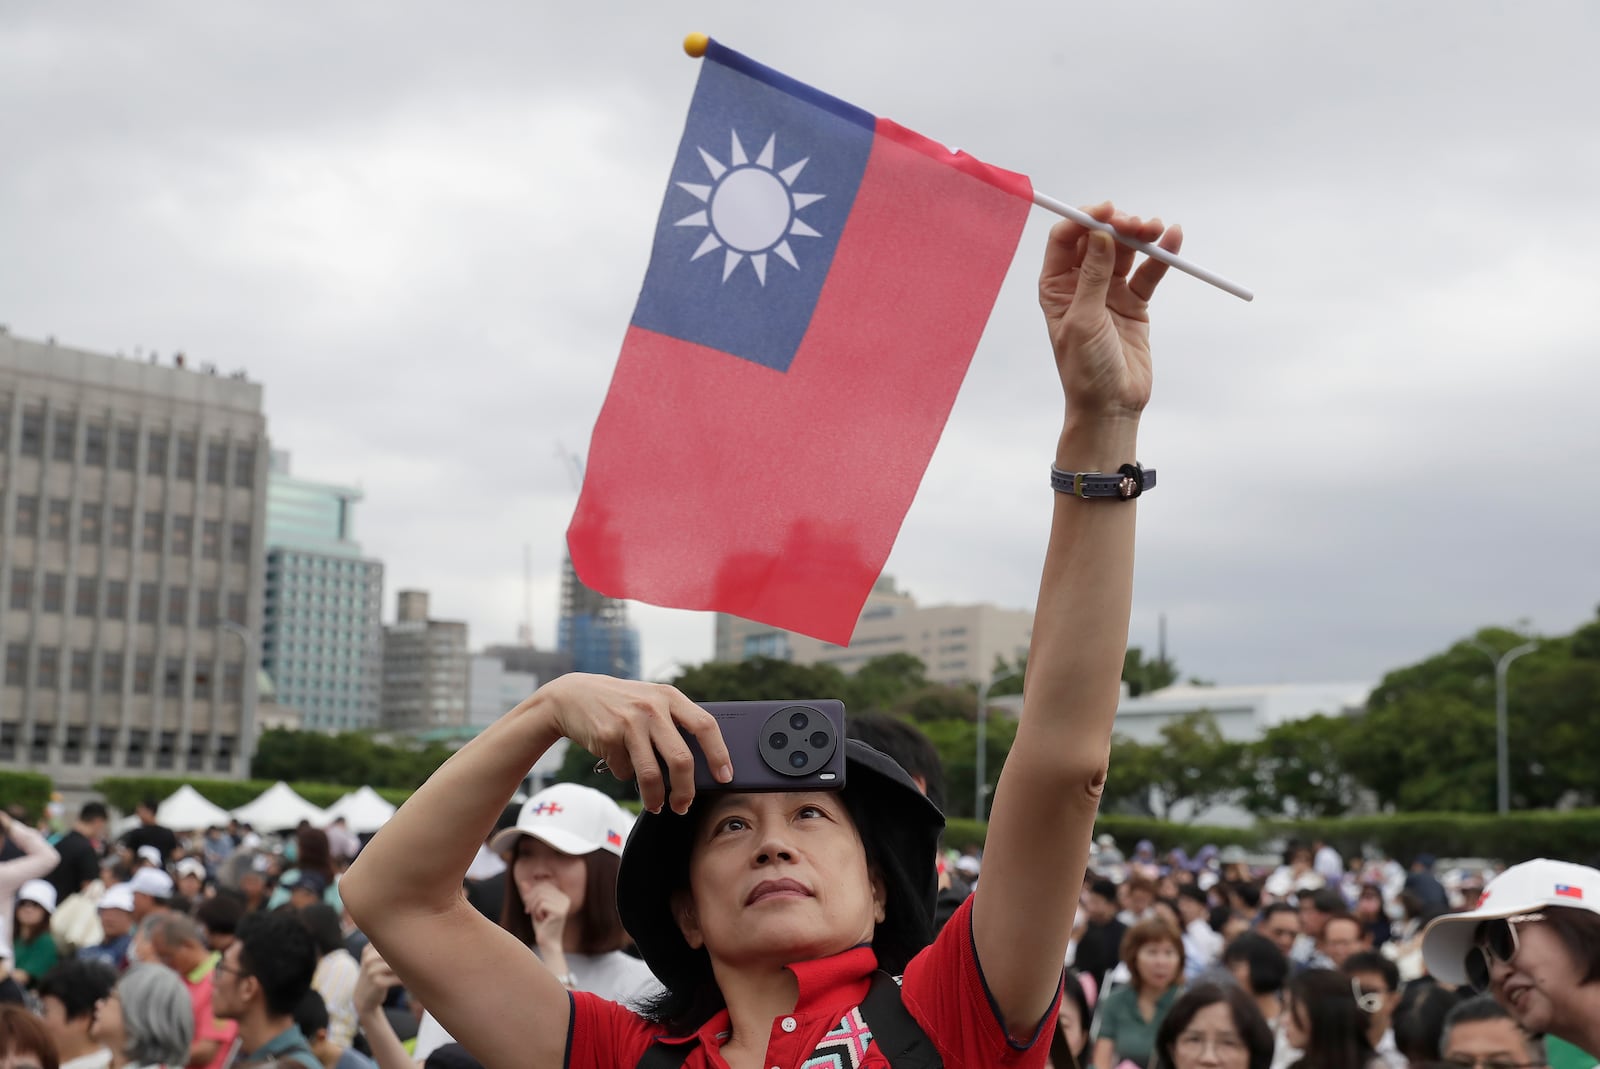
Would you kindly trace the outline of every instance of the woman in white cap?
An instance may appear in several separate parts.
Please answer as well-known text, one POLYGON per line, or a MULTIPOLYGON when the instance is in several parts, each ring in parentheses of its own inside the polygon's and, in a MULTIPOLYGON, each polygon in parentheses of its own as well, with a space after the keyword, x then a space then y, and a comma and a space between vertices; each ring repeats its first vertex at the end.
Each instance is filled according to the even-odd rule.
POLYGON ((33 879, 24 884, 18 893, 13 925, 13 979, 25 987, 50 970, 59 961, 59 950, 50 929, 50 921, 57 905, 55 888, 45 879, 33 879))
MULTIPOLYGON (((590 992, 614 1001, 635 1004, 658 993, 661 988, 646 963, 624 951, 629 943, 617 906, 617 879, 623 847, 633 820, 617 803, 597 789, 563 782, 536 793, 523 804, 515 826, 501 830, 490 839, 489 848, 506 859, 507 887, 499 925, 531 949, 569 990, 590 992)), ((414 1057, 419 1061, 452 1037, 428 1014, 419 1026, 414 1057)))
POLYGON ((0 809, 0 844, 8 839, 21 851, 22 856, 0 862, 0 911, 0 946, 10 946, 12 939, 13 912, 10 907, 20 889, 31 880, 46 878, 60 862, 59 853, 37 832, 0 809))
POLYGON ((1560 861, 1538 859, 1511 867, 1487 885, 1473 910, 1438 917, 1425 932, 1421 949, 1430 974, 1447 984, 1467 984, 1490 993, 1530 1035, 1552 1034, 1595 1056, 1600 1056, 1600 870, 1560 861))

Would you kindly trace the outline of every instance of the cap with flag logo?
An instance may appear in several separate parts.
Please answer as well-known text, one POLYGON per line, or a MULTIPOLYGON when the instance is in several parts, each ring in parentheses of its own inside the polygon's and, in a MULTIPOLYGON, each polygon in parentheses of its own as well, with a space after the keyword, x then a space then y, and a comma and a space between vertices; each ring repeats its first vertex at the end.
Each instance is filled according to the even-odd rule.
POLYGON ((522 837, 533 837, 563 853, 576 856, 604 850, 620 857, 631 823, 630 819, 616 802, 598 790, 577 784, 563 783, 554 785, 532 796, 524 803, 515 825, 497 832, 490 841, 490 848, 501 855, 512 851, 522 837))
POLYGON ((1473 910, 1440 916, 1426 928, 1421 948, 1429 973, 1442 982, 1459 985, 1469 983, 1465 967, 1466 956, 1473 946, 1480 922, 1513 917, 1550 908, 1575 908, 1600 913, 1600 870, 1559 860, 1537 859, 1513 866, 1486 885, 1473 910))

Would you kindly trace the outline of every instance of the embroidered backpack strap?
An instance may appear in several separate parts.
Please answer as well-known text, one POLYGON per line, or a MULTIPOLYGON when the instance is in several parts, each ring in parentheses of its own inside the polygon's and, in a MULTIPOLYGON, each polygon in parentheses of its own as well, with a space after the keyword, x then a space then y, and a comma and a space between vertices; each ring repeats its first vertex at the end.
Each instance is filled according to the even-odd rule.
POLYGON ((670 1045, 657 1042, 651 1045, 645 1052, 637 1064, 637 1069, 679 1069, 685 1062, 692 1048, 693 1044, 676 1044, 670 1045))
POLYGON ((861 1014, 870 1028, 873 1041, 893 1069, 942 1069, 942 1059, 929 1037, 906 1008, 902 999, 899 979, 879 970, 874 973, 869 991, 860 1008, 861 1014))

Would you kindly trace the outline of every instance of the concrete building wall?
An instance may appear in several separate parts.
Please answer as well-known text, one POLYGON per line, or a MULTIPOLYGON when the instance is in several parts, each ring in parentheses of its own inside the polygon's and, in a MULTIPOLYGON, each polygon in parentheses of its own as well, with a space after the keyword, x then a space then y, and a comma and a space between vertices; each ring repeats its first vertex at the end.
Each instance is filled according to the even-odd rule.
POLYGON ((410 734, 442 727, 462 727, 468 724, 469 667, 468 628, 464 622, 406 618, 406 613, 426 612, 427 594, 409 590, 400 594, 402 619, 384 629, 381 716, 383 729, 410 734))
POLYGON ((20 767, 49 774, 63 790, 78 791, 107 775, 173 772, 236 777, 248 772, 256 691, 254 622, 260 613, 268 445, 259 384, 178 366, 161 366, 0 335, 0 691, 0 767, 20 767))

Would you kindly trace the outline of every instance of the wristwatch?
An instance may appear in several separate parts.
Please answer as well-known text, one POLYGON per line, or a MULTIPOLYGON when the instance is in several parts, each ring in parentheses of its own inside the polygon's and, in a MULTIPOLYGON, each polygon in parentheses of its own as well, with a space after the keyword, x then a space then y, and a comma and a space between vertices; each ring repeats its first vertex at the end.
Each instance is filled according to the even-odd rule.
POLYGON ((1136 498, 1156 485, 1156 472, 1154 468, 1146 469, 1136 463, 1122 465, 1115 473, 1093 472, 1065 472, 1051 465, 1051 486, 1057 492, 1081 498, 1103 498, 1129 500, 1136 498))

